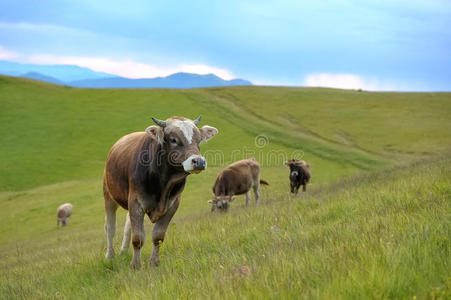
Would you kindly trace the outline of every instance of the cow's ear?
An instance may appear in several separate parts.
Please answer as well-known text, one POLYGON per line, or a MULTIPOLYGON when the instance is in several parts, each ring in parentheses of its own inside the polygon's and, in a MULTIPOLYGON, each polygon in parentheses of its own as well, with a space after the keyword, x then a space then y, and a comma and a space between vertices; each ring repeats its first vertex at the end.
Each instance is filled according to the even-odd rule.
POLYGON ((159 126, 154 125, 150 126, 145 130, 147 134, 156 138, 159 144, 160 142, 160 145, 163 141, 164 134, 162 128, 159 126))
POLYGON ((207 141, 209 140, 218 133, 218 130, 216 128, 209 126, 206 125, 199 129, 200 130, 201 138, 202 141, 207 141))
POLYGON ((286 165, 284 166, 289 166, 290 163, 288 161, 284 163, 286 165))

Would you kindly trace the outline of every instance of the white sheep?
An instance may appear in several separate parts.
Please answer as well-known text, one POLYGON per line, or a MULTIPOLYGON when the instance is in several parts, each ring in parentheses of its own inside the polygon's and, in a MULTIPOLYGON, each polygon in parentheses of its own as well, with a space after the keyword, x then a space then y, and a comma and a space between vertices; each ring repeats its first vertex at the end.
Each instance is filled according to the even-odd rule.
POLYGON ((72 212, 72 208, 73 208, 72 204, 68 203, 67 203, 60 205, 57 210, 57 227, 61 221, 63 227, 67 225, 68 218, 71 216, 72 212))

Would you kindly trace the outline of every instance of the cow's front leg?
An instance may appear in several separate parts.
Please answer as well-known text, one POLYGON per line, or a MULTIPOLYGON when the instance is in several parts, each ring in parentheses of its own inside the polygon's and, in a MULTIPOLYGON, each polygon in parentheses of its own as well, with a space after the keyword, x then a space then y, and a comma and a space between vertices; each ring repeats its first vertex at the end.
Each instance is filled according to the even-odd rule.
POLYGON ((131 227, 132 237, 133 251, 134 249, 132 261, 130 266, 135 269, 139 269, 141 266, 141 249, 144 243, 145 237, 144 224, 143 226, 144 216, 144 212, 141 206, 136 199, 132 199, 134 200, 129 201, 129 212, 131 227))
POLYGON ((297 196, 299 191, 300 185, 301 187, 300 182, 298 185, 298 182, 295 186, 294 191, 295 189, 294 196, 297 196))
POLYGON ((180 201, 180 196, 178 196, 172 205, 168 210, 164 216, 163 216, 155 223, 152 234, 153 247, 152 252, 149 263, 150 266, 157 266, 160 264, 159 253, 160 245, 163 241, 165 236, 166 231, 171 220, 178 208, 180 201))

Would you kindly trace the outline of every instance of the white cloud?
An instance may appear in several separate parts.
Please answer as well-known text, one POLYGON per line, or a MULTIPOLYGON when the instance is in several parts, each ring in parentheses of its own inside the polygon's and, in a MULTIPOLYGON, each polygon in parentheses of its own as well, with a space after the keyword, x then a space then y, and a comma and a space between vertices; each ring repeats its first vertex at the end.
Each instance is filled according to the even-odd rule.
POLYGON ((0 21, 0 29, 4 30, 15 31, 27 31, 40 32, 45 34, 54 33, 69 35, 75 35, 73 34, 84 35, 93 35, 93 33, 89 31, 77 28, 63 26, 51 24, 39 23, 17 22, 8 22, 0 21))
POLYGON ((207 74, 212 73, 222 78, 222 79, 229 80, 235 78, 237 78, 228 70, 223 68, 219 68, 211 66, 200 64, 182 64, 178 66, 178 69, 182 72, 201 74, 207 74))
POLYGON ((263 78, 252 78, 252 80, 251 80, 253 84, 263 86, 271 86, 290 87, 299 87, 299 82, 292 81, 286 80, 282 80, 263 78))
POLYGON ((39 55, 32 55, 26 60, 30 63, 37 64, 68 65, 75 65, 88 68, 98 72, 103 72, 130 78, 141 78, 161 76, 165 76, 170 74, 170 70, 164 68, 160 68, 147 64, 135 62, 129 59, 119 61, 108 58, 100 57, 89 57, 67 56, 39 55))
POLYGON ((12 51, 10 51, 6 49, 0 45, 0 60, 9 60, 14 59, 18 57, 18 54, 12 51))
MULTIPOLYGON (((202 75, 212 73, 226 80, 237 78, 232 72, 226 69, 208 65, 196 63, 183 63, 166 66, 161 66, 135 61, 131 59, 114 59, 106 57, 68 56, 63 56, 42 54, 32 55, 27 57, 16 54, 0 47, 0 59, 5 59, 37 64, 69 64, 89 68, 95 71, 108 73, 129 78, 141 78, 164 77, 179 72, 184 72, 202 74, 202 75)), ((5 30, 30 31, 47 35, 51 34, 55 34, 73 37, 75 40, 88 37, 98 39, 98 37, 92 32, 81 29, 51 24, 42 24, 23 22, 8 22, 0 21, 0 30, 5 30)))
POLYGON ((32 55, 27 60, 27 62, 37 64, 64 64, 75 65, 88 68, 98 72, 103 72, 129 78, 142 78, 163 77, 178 72, 184 72, 200 74, 207 74, 212 73, 224 79, 228 80, 236 77, 229 71, 230 70, 201 64, 183 64, 166 67, 161 67, 149 64, 134 61, 130 59, 120 60, 115 60, 103 57, 89 57, 67 56, 39 55, 32 55))
POLYGON ((393 84, 382 82, 376 78, 365 78, 361 76, 353 74, 343 74, 321 73, 316 73, 314 74, 310 74, 305 77, 303 84, 304 86, 313 87, 325 87, 345 89, 360 89, 372 91, 389 90, 398 90, 393 84))

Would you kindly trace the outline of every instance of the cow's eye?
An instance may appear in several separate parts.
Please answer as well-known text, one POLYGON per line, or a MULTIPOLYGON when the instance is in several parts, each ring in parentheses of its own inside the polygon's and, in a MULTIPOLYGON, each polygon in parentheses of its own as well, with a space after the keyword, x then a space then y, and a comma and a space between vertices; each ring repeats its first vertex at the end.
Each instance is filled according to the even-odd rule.
POLYGON ((177 139, 173 138, 171 138, 170 141, 171 144, 176 145, 177 145, 177 139))

